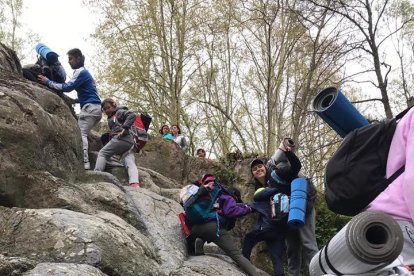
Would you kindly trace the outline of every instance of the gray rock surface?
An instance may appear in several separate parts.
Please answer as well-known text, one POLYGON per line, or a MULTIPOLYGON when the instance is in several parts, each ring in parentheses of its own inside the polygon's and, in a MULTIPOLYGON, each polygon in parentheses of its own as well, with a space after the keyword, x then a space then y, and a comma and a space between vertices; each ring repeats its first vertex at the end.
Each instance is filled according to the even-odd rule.
POLYGON ((82 275, 93 276, 103 276, 108 275, 103 273, 98 269, 92 266, 83 264, 58 263, 57 263, 40 263, 33 269, 24 273, 23 276, 52 276, 50 275, 57 276, 78 276, 82 275))
MULTIPOLYGON (((79 128, 66 98, 61 96, 39 84, 28 81, 22 77, 21 66, 14 52, 0 43, 0 242, 0 275, 108 275, 112 276, 125 275, 244 275, 227 256, 216 254, 188 258, 185 240, 177 217, 182 208, 177 202, 180 188, 204 174, 223 167, 212 161, 201 160, 184 154, 175 143, 156 137, 151 139, 140 153, 136 155, 142 188, 129 188, 124 167, 115 167, 110 173, 89 171, 85 172, 83 168, 81 142, 79 128)), ((99 137, 105 127, 99 126, 98 131, 90 134, 91 156, 95 156, 100 147, 99 137)), ((242 223, 234 231, 240 237, 248 227, 242 223)), ((250 195, 250 190, 242 185, 242 196, 250 195)))

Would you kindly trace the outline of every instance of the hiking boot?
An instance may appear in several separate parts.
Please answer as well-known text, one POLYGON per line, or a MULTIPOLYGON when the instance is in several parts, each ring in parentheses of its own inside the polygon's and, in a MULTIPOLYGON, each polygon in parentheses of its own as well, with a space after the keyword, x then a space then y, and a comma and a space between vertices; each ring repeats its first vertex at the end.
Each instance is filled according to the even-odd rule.
POLYGON ((90 170, 90 162, 84 162, 84 169, 86 170, 90 170))
POLYGON ((200 238, 196 238, 195 243, 195 248, 194 252, 195 256, 204 255, 204 250, 203 248, 204 244, 204 240, 203 240, 200 238))
POLYGON ((139 188, 141 187, 139 183, 132 183, 131 182, 130 187, 134 187, 139 188))

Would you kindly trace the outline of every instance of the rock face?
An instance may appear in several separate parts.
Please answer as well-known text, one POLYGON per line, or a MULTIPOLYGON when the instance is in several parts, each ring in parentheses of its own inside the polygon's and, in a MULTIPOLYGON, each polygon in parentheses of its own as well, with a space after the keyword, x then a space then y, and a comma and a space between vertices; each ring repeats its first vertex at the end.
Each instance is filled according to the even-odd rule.
POLYGON ((37 84, 27 81, 21 77, 21 67, 14 53, 0 44, 0 177, 1 181, 0 190, 0 199, 3 206, 14 206, 20 204, 23 199, 27 186, 34 180, 30 178, 32 172, 47 171, 53 175, 69 181, 73 181, 80 177, 82 165, 80 161, 81 151, 80 147, 81 141, 77 124, 68 107, 59 96, 37 84))
MULTIPOLYGON (((180 188, 205 173, 212 172, 221 166, 213 162, 201 160, 185 155, 175 143, 157 138, 152 139, 136 158, 143 189, 133 188, 127 186, 124 167, 115 167, 109 171, 114 174, 83 171, 80 133, 75 119, 63 98, 41 85, 26 80, 22 77, 21 66, 15 54, 0 42, 0 246, 0 275, 199 275, 244 275, 227 256, 214 254, 195 257, 187 256, 186 244, 177 215, 183 210, 177 202, 180 188)), ((100 149, 99 132, 91 136, 91 157, 100 149)), ((244 228, 239 225, 235 230, 240 237, 244 228)), ((251 192, 241 186, 243 196, 251 192)))

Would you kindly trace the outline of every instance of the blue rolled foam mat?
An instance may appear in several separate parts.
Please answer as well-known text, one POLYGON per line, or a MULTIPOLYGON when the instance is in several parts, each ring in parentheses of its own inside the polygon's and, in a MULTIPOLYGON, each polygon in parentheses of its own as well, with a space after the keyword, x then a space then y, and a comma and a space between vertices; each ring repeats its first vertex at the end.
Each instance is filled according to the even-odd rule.
POLYGON ((307 194, 308 188, 308 183, 306 179, 302 178, 297 178, 292 181, 291 185, 291 189, 290 208, 288 219, 288 225, 292 228, 296 229, 304 226, 306 219, 307 194))
POLYGON ((51 52, 53 52, 49 47, 42 43, 38 43, 35 47, 36 52, 40 55, 45 59, 47 59, 47 54, 51 52))
POLYGON ((369 124, 369 123, 343 94, 342 92, 334 87, 330 87, 321 91, 315 98, 313 102, 313 110, 339 135, 343 138, 350 132, 355 129, 369 124))
POLYGON ((311 276, 328 275, 364 275, 368 273, 374 273, 393 262, 398 257, 402 250, 404 241, 402 231, 397 222, 390 216, 381 212, 367 211, 361 213, 354 217, 313 257, 309 266, 309 271, 311 276))

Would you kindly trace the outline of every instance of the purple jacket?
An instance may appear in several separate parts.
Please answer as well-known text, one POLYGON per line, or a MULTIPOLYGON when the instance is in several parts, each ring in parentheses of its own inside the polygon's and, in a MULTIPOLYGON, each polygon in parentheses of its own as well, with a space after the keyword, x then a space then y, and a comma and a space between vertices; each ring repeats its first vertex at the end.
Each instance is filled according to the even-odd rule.
POLYGON ((217 201, 219 204, 219 208, 218 213, 222 216, 226 218, 236 218, 244 216, 250 213, 251 213, 252 210, 248 205, 244 204, 237 204, 235 200, 231 195, 225 194, 226 190, 225 192, 224 188, 222 193, 219 197, 217 201))

